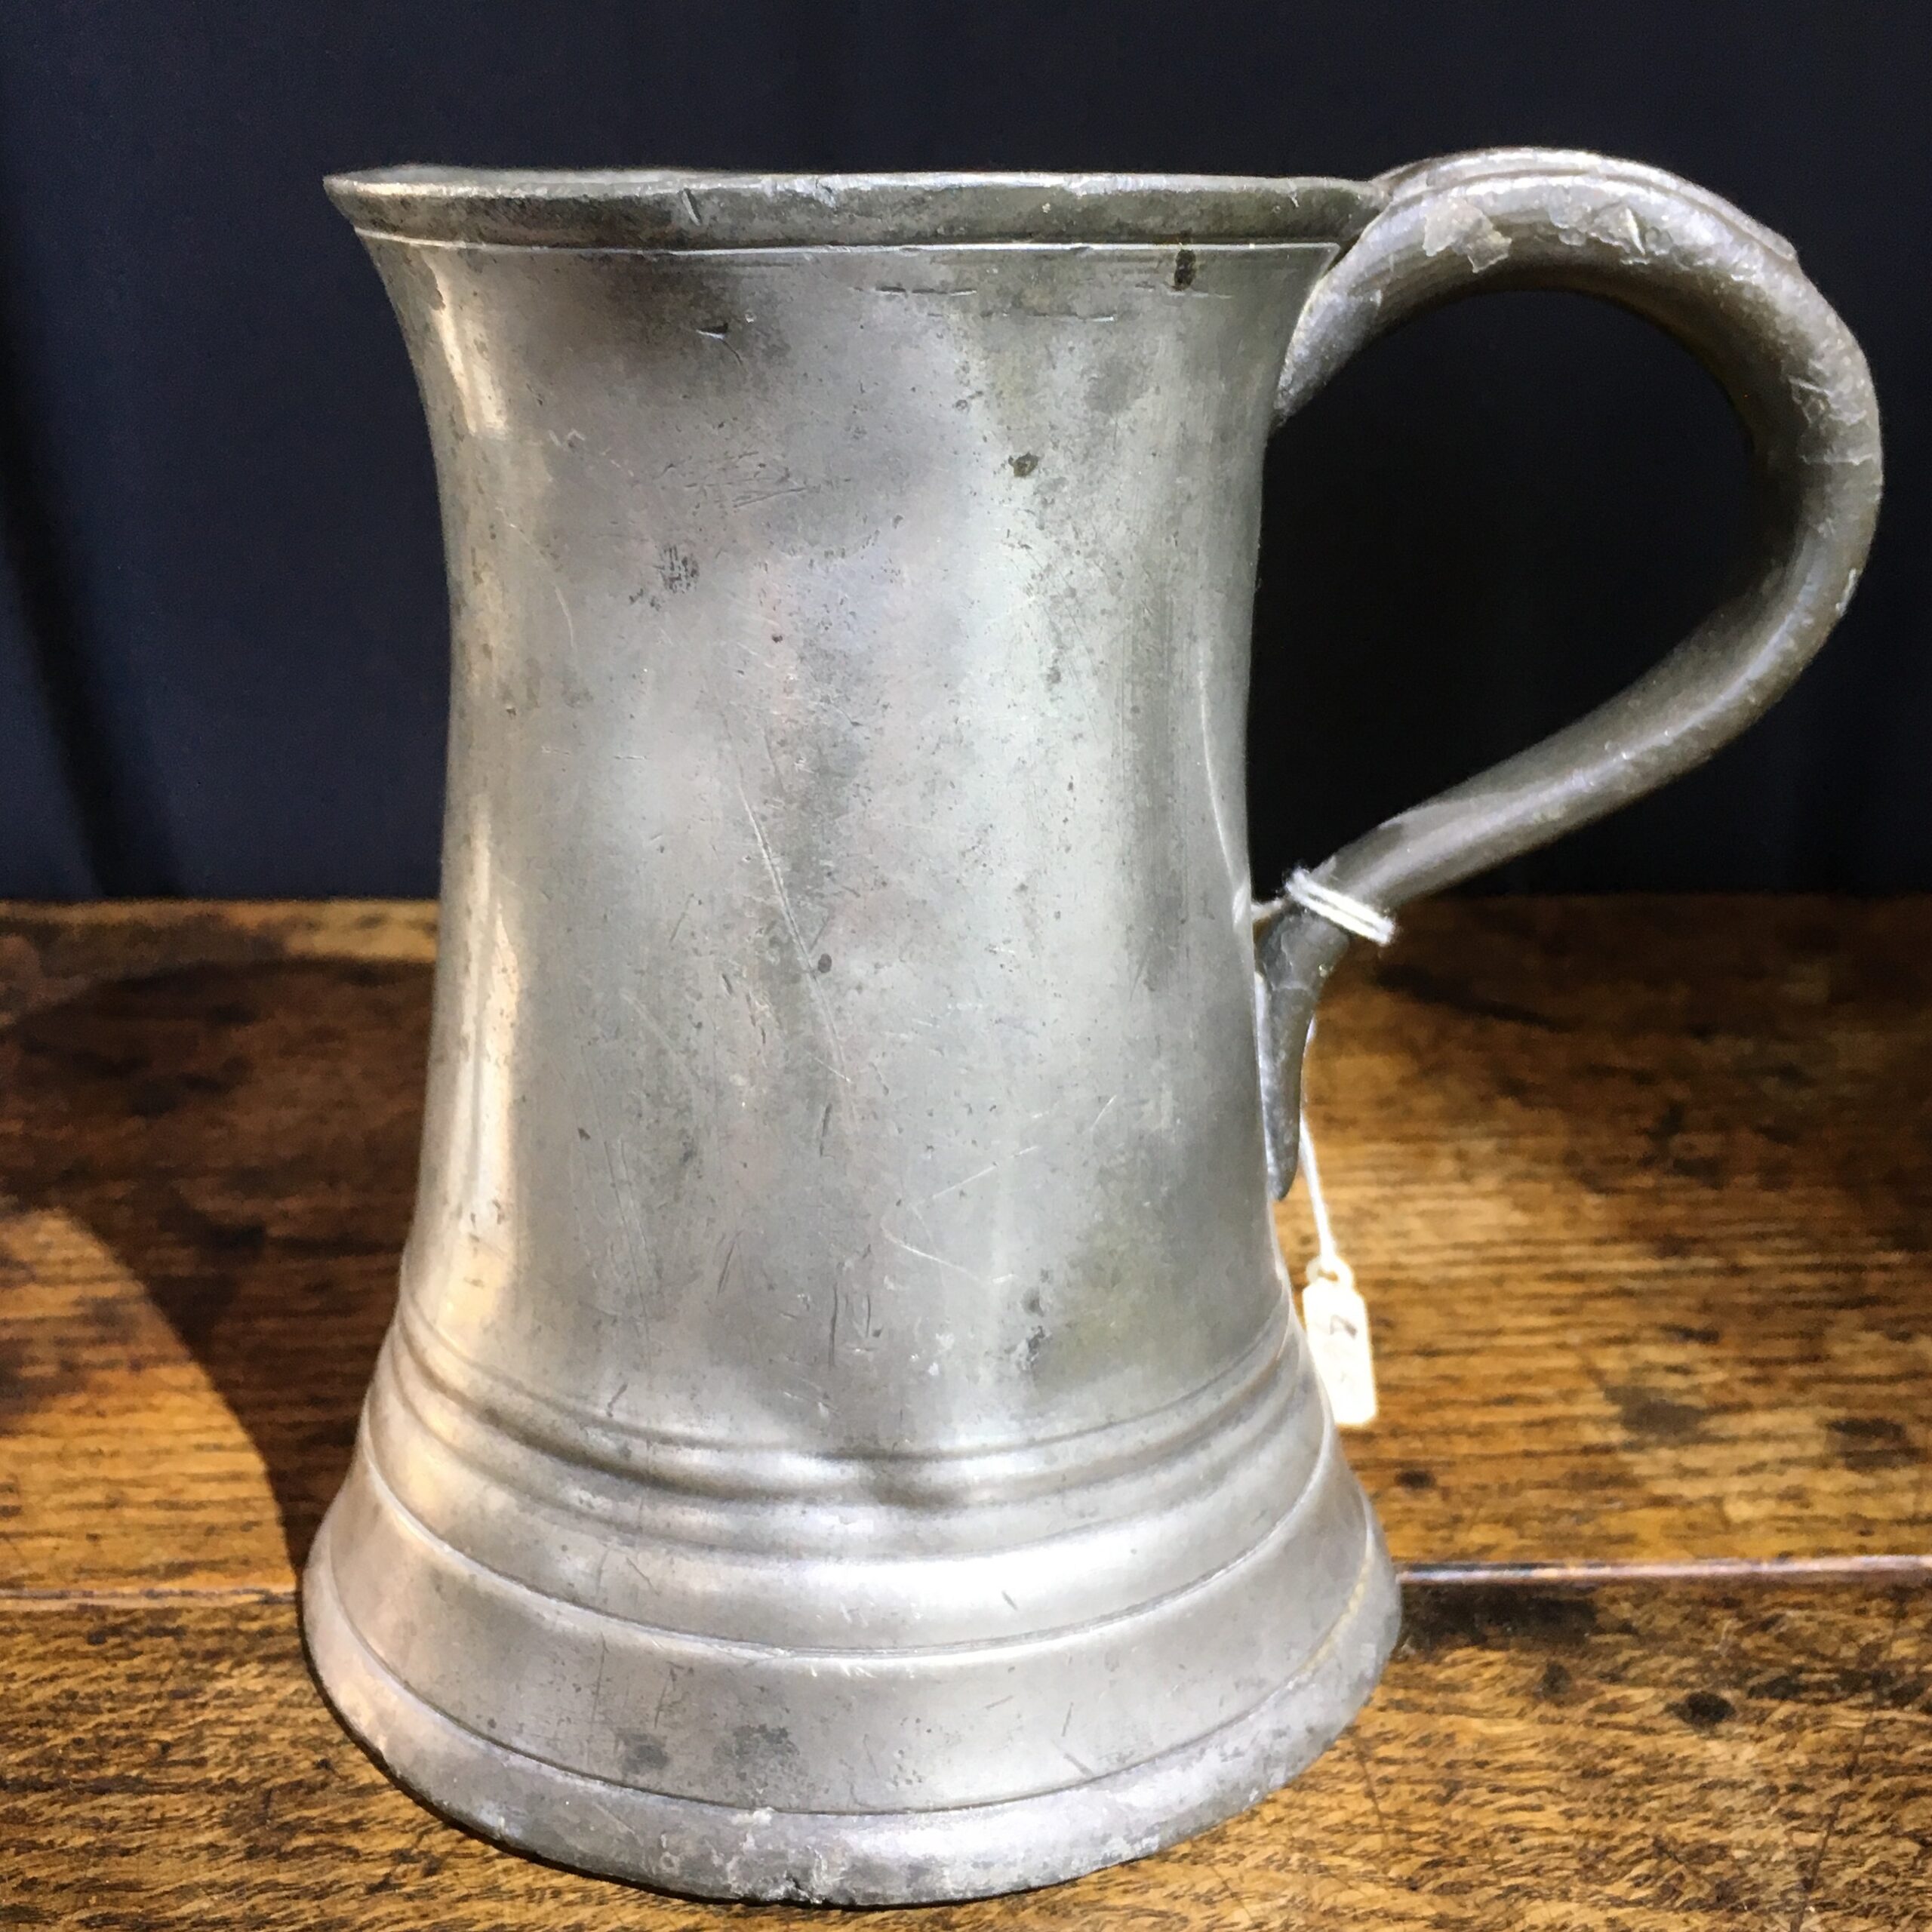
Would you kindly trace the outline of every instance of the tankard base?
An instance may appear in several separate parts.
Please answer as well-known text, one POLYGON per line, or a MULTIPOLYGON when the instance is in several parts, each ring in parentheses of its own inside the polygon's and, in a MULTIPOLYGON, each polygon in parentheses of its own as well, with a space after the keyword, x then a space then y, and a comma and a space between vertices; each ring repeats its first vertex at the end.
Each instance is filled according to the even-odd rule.
POLYGON ((958 1900, 1038 1887, 1151 1854, 1240 1812, 1293 1778, 1338 1736, 1375 1687, 1400 1623, 1398 1591, 1383 1540, 1371 1514, 1363 1561, 1343 1612, 1315 1654, 1259 1705, 1201 1739, 1103 1777, 1026 1798, 937 1810, 860 1814, 748 1810, 655 1793, 559 1768, 483 1737, 433 1708, 399 1681, 364 1644, 345 1612, 332 1578, 327 1521, 312 1554, 302 1591, 304 1634, 315 1675, 343 1722, 405 1788, 444 1814, 500 1843, 583 1871, 696 1897, 869 1906, 958 1900))

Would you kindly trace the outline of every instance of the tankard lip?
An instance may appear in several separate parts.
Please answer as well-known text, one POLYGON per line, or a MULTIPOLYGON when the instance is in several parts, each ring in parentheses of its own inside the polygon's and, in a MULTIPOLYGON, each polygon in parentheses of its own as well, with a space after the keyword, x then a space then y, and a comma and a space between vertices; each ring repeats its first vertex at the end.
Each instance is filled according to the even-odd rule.
POLYGON ((330 175, 325 188, 361 232, 410 241, 535 248, 696 251, 788 247, 884 247, 986 243, 1072 245, 1317 243, 1339 247, 1351 242, 1388 198, 1384 186, 1327 177, 1276 177, 1138 173, 792 173, 671 169, 578 170, 482 168, 414 164, 330 175))

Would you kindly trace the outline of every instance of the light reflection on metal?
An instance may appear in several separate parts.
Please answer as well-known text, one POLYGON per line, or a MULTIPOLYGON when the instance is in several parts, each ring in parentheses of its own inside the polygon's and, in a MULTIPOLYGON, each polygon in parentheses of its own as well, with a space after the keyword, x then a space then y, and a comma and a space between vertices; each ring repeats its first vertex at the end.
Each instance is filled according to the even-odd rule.
POLYGON ((456 646, 443 930, 419 1210, 352 1472, 318 1540, 305 1589, 311 1652, 337 1707, 406 1783, 494 1836, 568 1863, 707 1894, 874 1903, 966 1896, 1043 1882, 1152 1850, 1254 1801, 1332 1739, 1373 1685, 1395 1632, 1395 1587, 1373 1517, 1340 1454, 1285 1294, 1268 1199, 1290 1177, 1300 1060, 1315 994, 1346 939, 1306 906, 1253 906, 1241 826, 1246 664, 1263 448, 1272 423, 1380 325, 1463 288, 1552 281, 1617 295, 1690 337, 1742 399, 1767 479, 1767 569, 1672 663, 1582 728, 1368 835, 1315 876, 1385 910, 1549 836, 1669 776, 1748 721, 1817 647, 1863 553, 1878 487, 1875 417, 1858 352, 1775 239, 1684 183, 1592 156, 1473 156, 1367 185, 1124 177, 508 176, 405 170, 333 183, 381 266, 417 361, 442 492, 456 646))

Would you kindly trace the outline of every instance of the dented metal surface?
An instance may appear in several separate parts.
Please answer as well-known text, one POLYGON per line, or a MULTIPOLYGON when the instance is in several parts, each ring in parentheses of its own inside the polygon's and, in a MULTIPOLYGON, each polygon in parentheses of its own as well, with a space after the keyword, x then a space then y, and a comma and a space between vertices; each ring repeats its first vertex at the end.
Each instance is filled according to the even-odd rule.
MULTIPOLYGON (((442 943, 420 1193, 401 1290, 349 1481, 317 1543, 304 1597, 312 1654, 337 1709, 407 1784, 494 1836, 571 1863, 706 1894, 878 1903, 1011 1890, 1143 1854, 1247 1804, 1308 1761, 1368 1694, 1395 1633, 1393 1578, 1312 1380, 1271 1235, 1269 1158, 1333 932, 1270 909, 1261 918, 1263 1078, 1241 760, 1262 455, 1271 420, 1404 306, 1560 255, 1594 275, 1724 213, 1643 170, 1614 203, 1580 163, 1521 158, 1364 186, 1125 177, 506 176, 405 170, 332 184, 371 242, 416 359, 439 468, 456 645, 442 943)), ((1631 749, 1654 783, 1763 700, 1724 660, 1635 703, 1618 744, 1574 740, 1472 804, 1452 794, 1329 876, 1389 904, 1566 824, 1627 781, 1600 768, 1631 749)), ((1710 352, 1739 337, 1713 266, 1666 281, 1666 320, 1710 352)), ((1857 398, 1825 370, 1818 435, 1842 466, 1857 398)))

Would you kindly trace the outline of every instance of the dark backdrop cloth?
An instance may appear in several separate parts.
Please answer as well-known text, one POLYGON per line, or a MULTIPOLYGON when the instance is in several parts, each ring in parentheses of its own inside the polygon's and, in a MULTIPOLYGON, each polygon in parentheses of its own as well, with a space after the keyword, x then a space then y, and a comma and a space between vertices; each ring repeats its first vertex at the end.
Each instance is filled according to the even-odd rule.
MULTIPOLYGON (((401 343, 369 264, 318 187, 325 170, 417 159, 480 164, 1078 168, 1369 174, 1425 155, 1501 142, 1594 146, 1684 172, 1783 232, 1867 346, 1887 413, 1890 497, 1867 581, 1826 656, 1764 725, 1669 792, 1506 871, 1506 888, 1894 889, 1932 886, 1932 663, 1928 661, 1927 246, 1932 208, 1924 88, 1932 66, 1932 10, 1794 0, 1427 5, 906 0, 834 6, 754 0, 19 0, 0 11, 0 891, 16 895, 417 894, 434 888, 447 641, 431 469, 401 343)), ((1698 614, 1722 579, 1743 514, 1742 441, 1716 389, 1684 353, 1623 313, 1564 296, 1484 297, 1412 324, 1366 353, 1277 439, 1270 461, 1251 738, 1257 883, 1561 722, 1635 675, 1698 614)))

